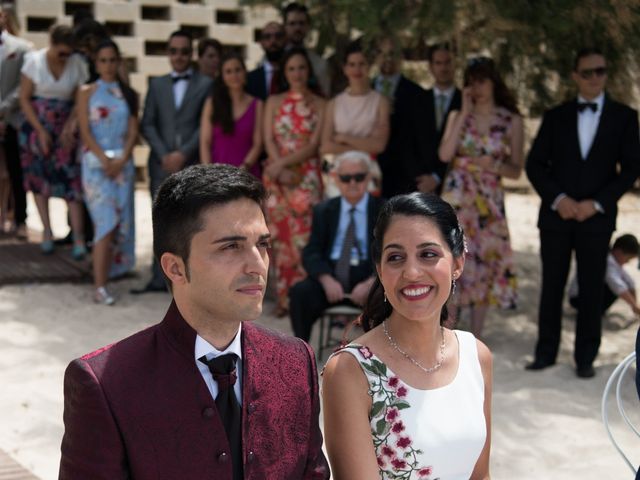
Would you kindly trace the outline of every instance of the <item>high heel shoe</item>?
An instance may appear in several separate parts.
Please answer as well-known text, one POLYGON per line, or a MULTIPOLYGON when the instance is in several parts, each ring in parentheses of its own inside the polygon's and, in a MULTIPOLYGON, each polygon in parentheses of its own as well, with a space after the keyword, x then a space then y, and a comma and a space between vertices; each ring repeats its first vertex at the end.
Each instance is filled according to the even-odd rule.
POLYGON ((74 244, 71 253, 72 258, 77 261, 83 260, 86 256, 87 252, 86 248, 84 244, 74 244))
POLYGON ((43 240, 40 245, 40 249, 43 254, 45 255, 49 255, 53 253, 54 249, 54 244, 53 240, 49 239, 45 240, 43 240))
POLYGON ((103 287, 99 287, 95 290, 93 299, 95 304, 100 304, 110 306, 115 304, 115 299, 104 286, 103 287))

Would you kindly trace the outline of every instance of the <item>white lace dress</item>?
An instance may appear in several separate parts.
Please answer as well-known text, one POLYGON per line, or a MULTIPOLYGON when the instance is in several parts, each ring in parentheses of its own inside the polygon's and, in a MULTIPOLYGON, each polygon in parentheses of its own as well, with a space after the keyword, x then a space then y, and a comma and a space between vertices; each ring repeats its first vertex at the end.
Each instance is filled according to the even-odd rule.
POLYGON ((371 428, 381 479, 468 480, 480 455, 486 439, 486 424, 483 407, 484 403, 484 383, 479 361, 475 337, 469 332, 455 331, 459 344, 459 366, 454 380, 446 386, 428 390, 416 389, 405 384, 367 347, 352 343, 333 355, 348 352, 357 359, 369 383, 369 394, 372 399, 372 408, 369 414, 371 428))

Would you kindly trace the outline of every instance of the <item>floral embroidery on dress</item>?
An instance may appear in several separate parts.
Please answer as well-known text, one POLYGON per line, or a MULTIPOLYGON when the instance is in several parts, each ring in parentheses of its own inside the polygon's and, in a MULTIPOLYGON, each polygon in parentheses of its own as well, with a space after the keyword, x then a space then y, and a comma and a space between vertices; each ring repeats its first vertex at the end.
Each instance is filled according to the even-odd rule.
POLYGON ((421 458, 425 453, 420 449, 414 448, 412 438, 405 433, 405 424, 401 418, 400 411, 411 407, 406 398, 409 392, 408 388, 397 376, 390 374, 385 364, 376 358, 368 347, 350 343, 345 349, 351 348, 356 350, 362 359, 359 363, 365 371, 369 384, 369 394, 372 399, 372 406, 369 415, 374 445, 381 479, 400 479, 407 480, 412 479, 439 480, 432 476, 434 468, 430 465, 425 465, 421 458))

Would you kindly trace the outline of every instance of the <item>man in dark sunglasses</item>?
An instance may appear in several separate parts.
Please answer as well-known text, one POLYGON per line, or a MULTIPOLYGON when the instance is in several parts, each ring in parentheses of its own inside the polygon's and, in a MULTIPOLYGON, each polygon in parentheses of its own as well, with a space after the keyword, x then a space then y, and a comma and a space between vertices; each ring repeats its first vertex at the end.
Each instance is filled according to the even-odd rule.
POLYGON ((609 241, 616 224, 617 201, 634 183, 640 173, 640 143, 637 111, 606 96, 607 65, 604 55, 598 49, 582 49, 576 56, 572 78, 578 89, 577 98, 556 107, 546 113, 528 157, 526 169, 529 179, 542 199, 538 223, 540 234, 542 269, 542 289, 539 310, 539 329, 534 361, 526 366, 527 370, 540 370, 555 364, 560 342, 563 297, 572 254, 576 255, 579 295, 574 355, 577 377, 588 378, 595 376, 593 363, 598 353, 601 337, 604 282, 609 241))
POLYGON ((350 151, 335 157, 333 172, 341 195, 323 202, 314 208, 310 239, 302 254, 302 262, 309 277, 290 288, 290 313, 293 331, 296 336, 308 341, 314 323, 329 305, 341 303, 362 305, 373 282, 373 265, 370 259, 369 247, 375 221, 382 203, 380 199, 370 196, 367 192, 370 176, 371 161, 369 155, 363 152, 350 151))
MULTIPOLYGON (((211 78, 194 71, 191 67, 193 49, 191 33, 179 29, 170 35, 167 48, 168 58, 172 69, 171 73, 151 80, 145 102, 144 113, 141 122, 141 132, 149 145, 150 151, 148 160, 150 191, 153 198, 163 179, 187 166, 199 163, 199 137, 200 117, 204 102, 211 89, 211 78)), ((131 293, 136 294, 163 291, 167 290, 164 278, 157 262, 153 259, 151 280, 142 289, 133 289, 131 293)))
POLYGON ((257 68, 249 72, 247 78, 247 90, 250 94, 263 100, 269 95, 282 92, 283 88, 281 75, 279 71, 279 63, 284 51, 286 37, 284 28, 279 22, 269 22, 263 28, 260 34, 260 44, 264 52, 264 56, 257 68))

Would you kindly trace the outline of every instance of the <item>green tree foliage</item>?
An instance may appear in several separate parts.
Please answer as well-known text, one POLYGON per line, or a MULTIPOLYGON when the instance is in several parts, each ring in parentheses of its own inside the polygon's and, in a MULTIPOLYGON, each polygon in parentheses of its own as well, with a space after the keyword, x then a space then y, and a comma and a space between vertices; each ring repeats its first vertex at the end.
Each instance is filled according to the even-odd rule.
MULTIPOLYGON (((314 27, 318 32, 317 50, 325 55, 336 49, 339 53, 352 37, 362 34, 367 40, 383 34, 392 34, 401 41, 407 55, 413 59, 425 59, 427 44, 446 41, 455 47, 457 64, 462 72, 468 57, 483 54, 493 57, 509 85, 517 94, 521 105, 534 116, 574 93, 570 76, 576 51, 585 46, 601 48, 607 58, 609 70, 609 91, 620 100, 632 103, 637 65, 636 55, 640 50, 640 0, 310 0, 305 3, 310 10, 314 27)), ((247 5, 268 4, 280 9, 286 2, 274 0, 243 0, 247 5)))

